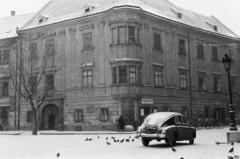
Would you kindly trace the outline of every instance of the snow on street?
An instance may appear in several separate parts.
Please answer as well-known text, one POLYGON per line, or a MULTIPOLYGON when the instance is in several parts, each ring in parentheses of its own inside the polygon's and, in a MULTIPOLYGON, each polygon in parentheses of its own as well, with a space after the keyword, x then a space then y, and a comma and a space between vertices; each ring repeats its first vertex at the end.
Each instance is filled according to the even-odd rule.
MULTIPOLYGON (((36 136, 26 135, 0 135, 0 159, 57 159, 56 153, 60 153, 59 159, 131 159, 170 159, 179 159, 181 156, 185 159, 227 159, 228 151, 232 146, 228 144, 215 145, 215 141, 226 142, 226 134, 227 128, 223 129, 199 130, 197 132, 197 137, 194 145, 188 145, 188 141, 184 142, 179 142, 175 148, 177 151, 175 152, 162 141, 160 143, 152 141, 149 147, 143 147, 139 139, 130 140, 130 142, 114 143, 110 136, 112 136, 118 139, 129 138, 130 135, 133 138, 136 134, 131 134, 97 135, 40 135, 36 136), (107 145, 106 141, 106 137, 108 137, 108 141, 110 141, 110 145, 107 145), (93 141, 85 141, 86 138, 91 138, 93 141)), ((237 143, 234 144, 234 154, 240 155, 240 145, 237 143)))

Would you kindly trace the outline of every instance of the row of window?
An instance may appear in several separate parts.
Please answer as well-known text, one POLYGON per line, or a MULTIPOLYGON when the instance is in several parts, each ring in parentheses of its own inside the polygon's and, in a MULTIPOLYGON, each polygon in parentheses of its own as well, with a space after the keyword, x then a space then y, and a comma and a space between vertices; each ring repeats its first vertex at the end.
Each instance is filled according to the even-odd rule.
MULTIPOLYGON (((133 66, 115 66, 113 67, 112 68, 112 83, 115 84, 124 84, 128 83, 132 84, 137 83, 141 83, 141 67, 133 66)), ((163 78, 164 80, 163 67, 153 67, 153 72, 154 86, 159 87, 163 87, 164 85, 163 78)), ((187 89, 188 85, 188 74, 187 70, 184 70, 180 69, 179 72, 179 85, 181 89, 187 89)), ((198 73, 198 86, 199 90, 206 90, 206 73, 198 73)), ((220 75, 214 73, 213 78, 213 90, 217 92, 221 91, 220 75)), ((236 78, 232 77, 231 84, 234 92, 236 92, 237 91, 236 86, 236 78)))
MULTIPOLYGON (((161 68, 155 68, 154 71, 154 85, 157 86, 163 86, 163 69, 161 68)), ((185 89, 188 87, 187 84, 188 80, 187 71, 185 70, 179 70, 179 82, 180 88, 185 89)), ((206 73, 198 73, 198 89, 202 91, 206 90, 206 73)), ((217 92, 221 91, 221 80, 220 75, 216 74, 214 74, 213 77, 213 90, 217 92)), ((232 77, 231 79, 231 83, 233 91, 233 92, 237 92, 236 82, 236 78, 232 77)))
POLYGON ((0 65, 4 65, 9 64, 9 54, 10 50, 8 49, 4 49, 6 50, 0 50, 0 65))
MULTIPOLYGON (((74 122, 83 122, 84 120, 84 116, 83 109, 76 109, 74 112, 74 122)), ((100 108, 100 121, 109 121, 109 109, 107 108, 100 108)))
MULTIPOLYGON (((74 122, 83 122, 84 120, 84 116, 83 109, 76 109, 74 112, 73 116, 74 118, 74 122)), ((100 108, 100 121, 109 121, 109 109, 107 108, 100 108)), ((33 121, 33 112, 31 111, 27 111, 27 122, 30 123, 33 121)))
MULTIPOLYGON (((112 44, 118 44, 135 43, 139 43, 139 28, 138 28, 134 26, 118 26, 113 28, 112 29, 112 44)), ((88 50, 93 48, 92 43, 92 32, 87 32, 82 34, 83 36, 83 50, 88 50)), ((156 32, 153 35, 153 49, 158 51, 162 51, 163 50, 162 45, 161 34, 156 32)), ((181 38, 178 41, 178 54, 181 55, 187 55, 185 39, 181 38)), ((46 42, 46 54, 49 55, 54 55, 55 51, 54 50, 54 40, 49 38, 46 42)), ((0 64, 8 64, 9 62, 9 50, 5 50, 1 51, 0 49, 0 64)), ((205 59, 204 52, 204 47, 203 43, 197 43, 196 51, 197 53, 197 58, 201 59, 205 59)), ((30 58, 37 58, 37 43, 32 42, 34 43, 30 43, 30 48, 29 46, 30 54, 30 58)), ((212 45, 211 50, 212 55, 211 60, 214 61, 219 61, 218 52, 218 47, 212 45)))
MULTIPOLYGON (((116 66, 112 67, 112 84, 128 84, 126 83, 133 84, 140 84, 141 82, 141 67, 133 66, 129 65, 131 66, 116 66)), ((163 67, 154 67, 153 73, 154 79, 154 85, 158 87, 163 87, 164 85, 163 78, 164 80, 163 67)), ((83 82, 83 87, 92 87, 93 85, 93 71, 91 70, 83 70, 82 74, 83 82)), ((181 89, 187 89, 188 85, 188 74, 187 70, 179 70, 179 85, 181 89)), ((203 91, 207 89, 206 84, 206 73, 199 72, 197 77, 199 90, 203 91)), ((213 74, 213 90, 217 92, 221 91, 221 76, 217 74, 213 74)), ((46 76, 47 88, 47 89, 51 90, 54 89, 54 74, 50 74, 46 76)), ((233 91, 233 92, 237 92, 236 82, 236 78, 232 77, 231 79, 231 83, 233 91)), ((4 88, 8 87, 7 83, 4 88)), ((37 81, 34 81, 33 83, 33 84, 37 81)))

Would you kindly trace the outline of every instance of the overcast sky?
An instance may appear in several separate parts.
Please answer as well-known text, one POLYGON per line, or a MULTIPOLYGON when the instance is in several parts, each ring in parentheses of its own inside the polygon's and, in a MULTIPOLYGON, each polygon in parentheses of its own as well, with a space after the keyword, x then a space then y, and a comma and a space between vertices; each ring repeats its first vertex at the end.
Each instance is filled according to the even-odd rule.
MULTIPOLYGON (((216 17, 232 30, 240 36, 240 0, 170 0, 170 1, 179 6, 208 16, 209 15, 213 15, 216 17)), ((50 0, 0 0, 0 17, 9 16, 11 10, 15 10, 17 15, 18 14, 22 14, 36 12, 46 3, 50 0)))

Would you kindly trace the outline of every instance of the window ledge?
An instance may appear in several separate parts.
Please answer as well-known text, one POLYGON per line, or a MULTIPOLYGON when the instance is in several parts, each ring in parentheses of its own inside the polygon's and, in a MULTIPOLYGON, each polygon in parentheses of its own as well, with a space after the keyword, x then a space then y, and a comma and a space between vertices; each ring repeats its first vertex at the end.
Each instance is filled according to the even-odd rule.
POLYGON ((155 48, 153 48, 153 51, 159 52, 163 53, 163 48, 159 49, 155 48))
POLYGON ((118 43, 116 44, 110 44, 110 47, 120 46, 133 45, 140 47, 142 47, 142 44, 138 43, 118 43))
POLYGON ((120 83, 116 84, 114 84, 110 85, 113 87, 120 86, 142 86, 142 84, 138 83, 120 83))
POLYGON ((179 56, 183 56, 184 57, 185 56, 186 58, 187 54, 179 53, 178 54, 179 56))
POLYGON ((154 88, 166 88, 163 86, 158 86, 154 85, 154 88))
POLYGON ((203 57, 197 56, 197 59, 201 60, 205 60, 205 57, 203 57))
POLYGON ((94 47, 91 47, 87 48, 83 48, 81 51, 82 53, 87 52, 91 52, 96 48, 94 47))

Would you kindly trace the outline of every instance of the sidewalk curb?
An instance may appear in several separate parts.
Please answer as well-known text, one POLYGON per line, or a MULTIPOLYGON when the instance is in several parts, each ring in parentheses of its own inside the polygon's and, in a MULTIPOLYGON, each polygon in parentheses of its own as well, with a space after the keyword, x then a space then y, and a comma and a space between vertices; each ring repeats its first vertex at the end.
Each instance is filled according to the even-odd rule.
POLYGON ((128 134, 136 134, 136 132, 134 131, 132 132, 49 132, 43 133, 45 132, 41 133, 40 131, 39 135, 113 135, 128 134))
POLYGON ((0 133, 0 137, 2 135, 21 135, 23 133, 0 133))

